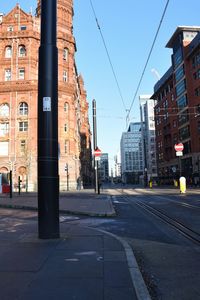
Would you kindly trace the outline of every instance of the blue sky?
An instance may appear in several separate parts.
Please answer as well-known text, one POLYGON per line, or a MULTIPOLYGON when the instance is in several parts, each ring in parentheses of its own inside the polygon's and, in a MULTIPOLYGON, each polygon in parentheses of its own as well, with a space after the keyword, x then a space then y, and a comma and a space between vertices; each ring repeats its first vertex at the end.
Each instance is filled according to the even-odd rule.
MULTIPOLYGON (((160 21, 167 0, 142 0, 138 1, 128 0, 92 0, 96 13, 119 84, 122 93, 126 108, 129 109, 132 101, 154 37, 160 21)), ((119 149, 120 145, 120 139, 122 132, 126 130, 126 112, 117 88, 99 31, 96 24, 89 0, 74 0, 74 34, 77 46, 76 61, 78 70, 83 76, 87 93, 90 109, 89 113, 92 127, 92 99, 96 99, 97 105, 97 120, 98 146, 105 152, 109 153, 110 163, 112 164, 113 157, 119 149)), ((150 60, 137 96, 130 114, 130 120, 134 122, 139 120, 139 105, 138 98, 140 94, 153 94, 153 87, 157 80, 156 75, 150 70, 155 69, 162 76, 171 64, 171 49, 164 48, 166 44, 178 25, 196 26, 200 26, 200 0, 170 0, 169 5, 150 60)), ((12 0, 8 1, 1 1, 0 7, 0 11, 6 13, 18 2, 25 11, 30 11, 31 6, 35 10, 36 4, 36 0, 25 0, 17 1, 12 0)))

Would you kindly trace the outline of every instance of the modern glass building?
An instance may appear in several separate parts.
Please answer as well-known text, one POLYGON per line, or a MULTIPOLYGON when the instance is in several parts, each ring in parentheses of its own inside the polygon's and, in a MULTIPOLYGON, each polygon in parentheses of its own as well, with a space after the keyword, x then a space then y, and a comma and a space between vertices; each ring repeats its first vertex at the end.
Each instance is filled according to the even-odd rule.
POLYGON ((139 183, 140 176, 143 174, 144 165, 142 149, 142 139, 141 122, 137 122, 133 123, 130 123, 128 130, 122 134, 120 145, 121 155, 121 165, 122 181, 125 183, 132 183, 136 184, 139 183))

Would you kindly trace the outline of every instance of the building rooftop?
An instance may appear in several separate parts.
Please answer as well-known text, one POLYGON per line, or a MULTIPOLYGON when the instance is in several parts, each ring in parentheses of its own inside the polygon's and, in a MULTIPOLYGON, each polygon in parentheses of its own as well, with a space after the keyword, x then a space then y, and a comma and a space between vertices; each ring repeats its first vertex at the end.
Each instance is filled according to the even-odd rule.
POLYGON ((200 32, 199 32, 189 45, 189 51, 188 56, 190 56, 200 44, 200 32))
POLYGON ((170 39, 166 45, 167 48, 173 48, 174 42, 177 37, 179 33, 185 31, 196 32, 200 31, 200 26, 178 26, 177 28, 170 39))
POLYGON ((157 93, 161 86, 163 86, 164 83, 171 77, 173 73, 173 70, 172 65, 161 78, 154 86, 154 94, 152 95, 150 99, 154 99, 154 95, 157 93))

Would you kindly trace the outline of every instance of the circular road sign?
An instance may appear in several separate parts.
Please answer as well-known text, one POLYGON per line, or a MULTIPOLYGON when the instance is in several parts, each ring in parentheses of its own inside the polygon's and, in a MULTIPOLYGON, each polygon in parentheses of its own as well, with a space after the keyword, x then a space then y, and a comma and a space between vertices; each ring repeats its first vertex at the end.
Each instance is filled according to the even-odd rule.
POLYGON ((184 147, 185 146, 181 143, 177 143, 179 144, 175 144, 174 147, 177 152, 179 152, 183 151, 184 147))
POLYGON ((102 152, 98 147, 94 150, 94 156, 97 157, 101 156, 102 152))

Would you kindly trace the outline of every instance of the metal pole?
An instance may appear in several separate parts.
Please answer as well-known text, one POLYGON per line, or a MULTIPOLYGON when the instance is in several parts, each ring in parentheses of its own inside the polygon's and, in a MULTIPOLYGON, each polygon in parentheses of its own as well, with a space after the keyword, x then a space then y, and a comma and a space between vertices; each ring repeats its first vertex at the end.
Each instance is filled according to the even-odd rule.
POLYGON ((69 191, 69 167, 67 162, 65 168, 67 179, 67 191, 69 191))
POLYGON ((10 198, 12 198, 12 170, 10 170, 10 198))
POLYGON ((19 175, 18 177, 18 195, 20 195, 21 191, 21 180, 19 175))
MULTIPOLYGON (((96 102, 94 98, 92 102, 93 112, 93 149, 95 150, 97 147, 97 132, 96 115, 96 102)), ((95 176, 95 192, 98 193, 98 163, 95 158, 94 156, 94 160, 95 176)))
POLYGON ((38 224, 39 238, 46 239, 59 238, 59 186, 58 163, 58 50, 56 44, 57 39, 56 32, 57 4, 57 0, 41 0, 41 41, 39 51, 39 68, 38 91, 38 224))

